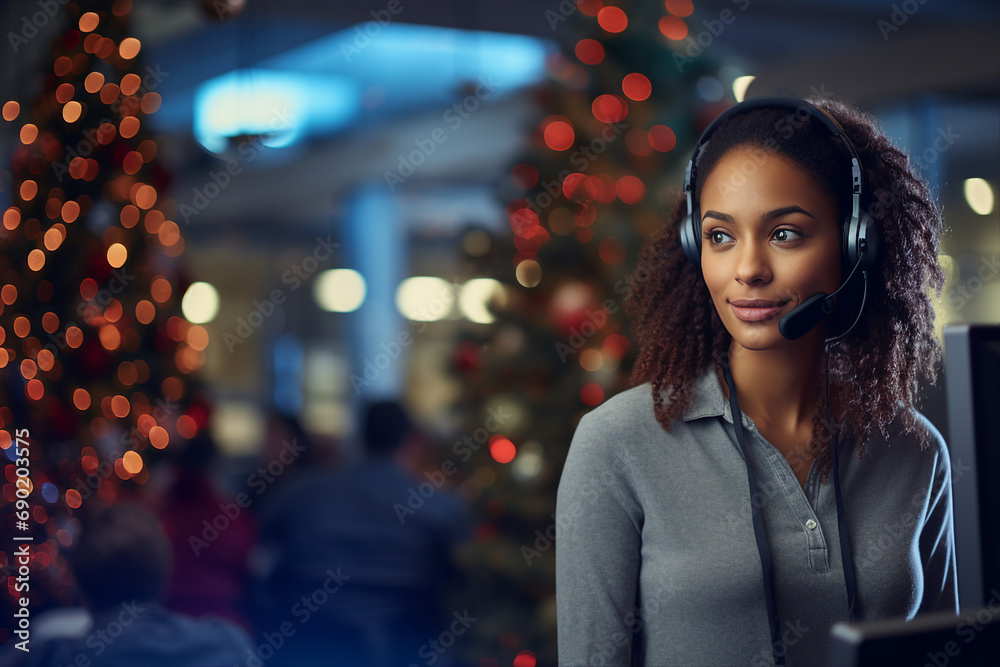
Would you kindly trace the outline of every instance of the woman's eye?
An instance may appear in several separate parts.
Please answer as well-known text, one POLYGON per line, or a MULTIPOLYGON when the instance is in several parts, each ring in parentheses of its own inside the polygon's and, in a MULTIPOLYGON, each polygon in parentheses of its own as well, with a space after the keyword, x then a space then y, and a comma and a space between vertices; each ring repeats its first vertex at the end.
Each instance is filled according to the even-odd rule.
MULTIPOLYGON (((795 241, 795 237, 790 238, 786 235, 791 234, 801 237, 800 233, 794 230, 784 228, 775 230, 772 236, 781 242, 795 241)), ((727 237, 731 238, 728 234, 720 230, 712 230, 704 234, 704 238, 708 240, 714 245, 720 245, 723 241, 718 237, 727 237)))

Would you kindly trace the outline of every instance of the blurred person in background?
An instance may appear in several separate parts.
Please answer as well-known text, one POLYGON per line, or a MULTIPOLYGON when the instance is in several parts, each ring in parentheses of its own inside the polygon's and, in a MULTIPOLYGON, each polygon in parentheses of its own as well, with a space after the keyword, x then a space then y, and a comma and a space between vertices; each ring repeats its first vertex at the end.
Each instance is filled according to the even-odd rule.
POLYGON ((243 631, 228 621, 207 616, 197 620, 171 611, 163 606, 164 589, 171 575, 172 563, 170 543, 155 515, 137 503, 123 502, 96 510, 92 516, 84 519, 82 531, 67 555, 67 560, 93 621, 87 635, 82 637, 53 639, 41 644, 33 643, 30 651, 15 658, 17 667, 50 667, 56 665, 87 665, 91 667, 138 665, 145 667, 213 667, 245 663, 251 650, 250 640, 243 631))
MULTIPOLYGON (((273 657, 273 665, 316 665, 345 664, 385 667, 406 666, 427 659, 420 653, 454 621, 444 599, 460 577, 451 557, 454 545, 470 536, 471 524, 465 506, 443 486, 427 485, 428 480, 410 475, 395 458, 401 446, 416 433, 400 403, 385 400, 368 406, 363 420, 365 457, 357 462, 331 467, 323 466, 302 470, 268 498, 261 515, 262 545, 271 552, 273 565, 268 577, 272 615, 269 628, 276 629, 289 620, 294 633, 273 657), (424 495, 417 492, 424 483, 424 495)), ((448 654, 434 656, 438 665, 449 665, 448 654)))
POLYGON ((186 443, 176 462, 173 482, 166 492, 160 512, 165 531, 171 543, 175 567, 167 589, 165 605, 171 610, 197 617, 207 613, 231 620, 252 634, 254 629, 245 611, 249 574, 248 559, 257 539, 256 518, 247 507, 246 497, 232 498, 218 490, 212 476, 212 465, 218 453, 214 440, 204 431, 186 443))

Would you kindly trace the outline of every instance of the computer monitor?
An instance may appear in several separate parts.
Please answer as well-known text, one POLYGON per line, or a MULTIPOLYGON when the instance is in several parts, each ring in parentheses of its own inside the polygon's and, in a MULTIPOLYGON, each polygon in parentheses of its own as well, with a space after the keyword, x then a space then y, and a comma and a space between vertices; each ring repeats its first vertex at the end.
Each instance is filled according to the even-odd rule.
POLYGON ((900 617, 833 625, 831 632, 831 667, 880 667, 884 665, 914 665, 918 667, 978 667, 982 665, 1000 665, 1000 482, 1000 324, 964 324, 944 327, 945 371, 949 426, 945 436, 951 458, 953 508, 960 607, 959 616, 949 612, 922 615, 908 621, 900 617))
POLYGON ((945 373, 949 422, 947 441, 951 457, 956 553, 960 602, 963 607, 982 607, 991 599, 1000 600, 1000 324, 964 324, 944 327, 945 373))

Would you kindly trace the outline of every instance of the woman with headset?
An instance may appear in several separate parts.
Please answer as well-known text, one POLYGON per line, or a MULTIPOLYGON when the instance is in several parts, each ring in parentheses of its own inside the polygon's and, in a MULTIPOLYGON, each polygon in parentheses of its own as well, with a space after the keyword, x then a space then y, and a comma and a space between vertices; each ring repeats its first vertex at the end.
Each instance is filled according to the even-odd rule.
POLYGON ((586 415, 576 427, 557 495, 556 584, 560 667, 604 665, 828 665, 829 631, 834 622, 958 609, 949 456, 942 434, 916 409, 921 374, 934 384, 941 356, 929 287, 940 297, 945 278, 937 260, 943 221, 925 182, 869 115, 837 101, 779 96, 750 99, 727 110, 705 130, 688 165, 683 192, 671 206, 665 226, 645 245, 626 300, 640 348, 630 388, 586 415))

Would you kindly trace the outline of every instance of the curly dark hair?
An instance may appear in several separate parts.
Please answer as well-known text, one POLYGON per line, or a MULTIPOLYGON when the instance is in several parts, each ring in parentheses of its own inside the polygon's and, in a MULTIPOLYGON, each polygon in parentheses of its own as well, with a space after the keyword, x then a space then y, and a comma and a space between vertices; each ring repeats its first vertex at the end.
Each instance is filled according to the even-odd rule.
MULTIPOLYGON (((870 271, 866 306, 853 331, 825 345, 831 399, 842 405, 844 432, 861 442, 859 458, 864 456, 866 442, 876 427, 888 438, 887 428, 902 406, 913 406, 919 399, 919 374, 935 384, 942 351, 934 330, 935 310, 925 284, 933 288, 940 300, 945 277, 937 256, 944 223, 927 184, 902 151, 896 148, 870 115, 844 103, 814 96, 805 100, 833 115, 857 150, 863 170, 861 207, 878 221, 880 239, 879 260, 870 271)), ((681 192, 667 212, 666 223, 646 242, 631 280, 625 302, 640 348, 631 376, 632 386, 651 382, 656 420, 669 432, 673 419, 691 404, 693 379, 713 367, 719 374, 722 357, 728 353, 732 338, 719 317, 699 268, 686 260, 680 244, 679 226, 686 213, 686 199, 681 192)), ((797 119, 795 132, 775 132, 781 121, 791 118, 788 109, 761 108, 727 118, 713 133, 699 154, 695 196, 700 197, 700 186, 720 159, 734 149, 772 149, 804 170, 837 202, 842 222, 850 204, 850 166, 843 146, 815 118, 797 119)), ((824 391, 820 393, 813 422, 812 451, 824 461, 822 481, 826 481, 832 459, 828 456, 831 424, 826 420, 824 391)), ((919 433, 921 449, 930 441, 911 410, 902 410, 902 427, 906 433, 919 433)), ((858 312, 842 312, 839 306, 830 317, 831 331, 838 334, 849 329, 858 312)), ((860 272, 844 292, 860 299, 860 272)), ((841 259, 842 278, 850 271, 841 259)), ((851 298, 837 303, 857 303, 851 298)))

